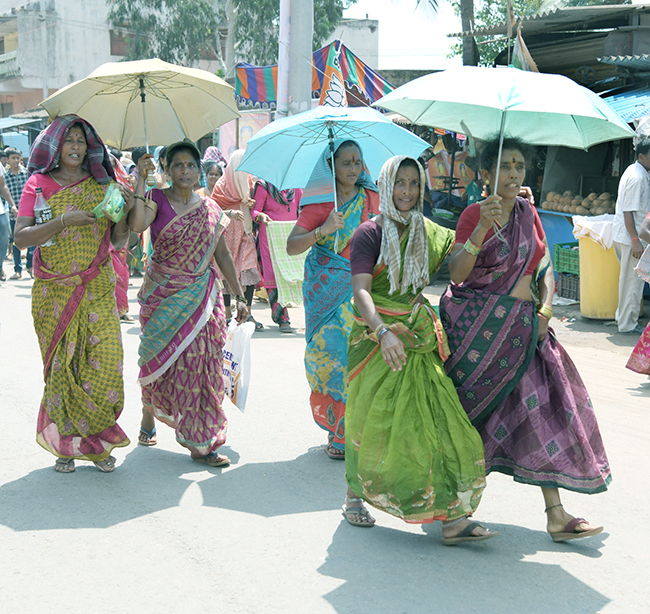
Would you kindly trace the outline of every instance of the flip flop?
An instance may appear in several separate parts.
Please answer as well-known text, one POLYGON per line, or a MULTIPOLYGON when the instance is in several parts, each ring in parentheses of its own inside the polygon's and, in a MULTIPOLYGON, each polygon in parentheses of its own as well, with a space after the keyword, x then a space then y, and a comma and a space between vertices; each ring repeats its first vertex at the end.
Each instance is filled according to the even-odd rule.
POLYGON ((155 427, 149 430, 141 426, 140 431, 138 437, 138 444, 144 446, 153 446, 157 444, 156 428, 155 427))
POLYGON ((345 460, 345 451, 337 448, 331 443, 328 443, 324 450, 328 457, 334 460, 345 460))
POLYGON ((206 464, 212 467, 222 467, 230 465, 232 461, 227 457, 213 452, 209 454, 201 457, 191 457, 194 461, 206 464))
POLYGON ((105 473, 109 473, 115 470, 115 464, 116 460, 115 457, 109 456, 108 458, 98 462, 94 462, 94 465, 101 471, 105 473))
POLYGON ((442 537, 441 542, 444 545, 454 545, 459 543, 484 541, 498 535, 499 531, 491 532, 487 535, 480 535, 476 536, 471 534, 476 527, 485 528, 480 524, 476 522, 470 522, 457 536, 448 538, 442 537))
POLYGON ((286 322, 282 323, 279 327, 280 332, 285 333, 293 333, 294 331, 290 323, 286 322))
POLYGON ((75 471, 75 463, 73 458, 58 458, 55 463, 54 470, 60 473, 71 473, 75 471))
POLYGON ((592 529, 584 531, 577 531, 576 526, 581 523, 588 522, 582 518, 575 518, 569 521, 562 531, 553 533, 554 532, 549 532, 554 542, 560 542, 594 536, 602 532, 605 527, 596 527, 592 529))
POLYGON ((369 528, 373 527, 375 523, 375 519, 371 517, 367 509, 363 504, 361 498, 352 498, 346 497, 346 503, 342 508, 342 513, 347 522, 352 525, 365 528, 369 528), (366 519, 366 522, 351 520, 348 514, 366 519), (361 504, 354 507, 348 506, 348 502, 358 503, 361 504))

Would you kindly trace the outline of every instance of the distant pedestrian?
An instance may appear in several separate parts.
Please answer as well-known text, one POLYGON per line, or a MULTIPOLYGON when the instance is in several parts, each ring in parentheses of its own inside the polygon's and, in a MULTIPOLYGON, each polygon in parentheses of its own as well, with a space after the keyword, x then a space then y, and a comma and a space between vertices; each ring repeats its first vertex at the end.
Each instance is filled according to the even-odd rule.
MULTIPOLYGON (((23 159, 21 151, 16 148, 10 147, 5 150, 9 163, 9 167, 5 175, 5 181, 15 204, 19 203, 21 198, 23 189, 28 179, 29 175, 27 171, 22 164, 23 159)), ((13 236, 17 211, 10 214, 10 222, 12 241, 12 251, 14 263, 14 274, 9 278, 12 280, 18 280, 22 278, 22 270, 21 251, 13 243, 13 236)), ((30 277, 33 277, 33 254, 36 246, 32 246, 27 249, 26 260, 26 268, 30 277)))
POLYGON ((267 231, 267 225, 276 221, 296 221, 298 217, 298 210, 302 193, 302 189, 291 189, 279 190, 271 184, 261 179, 255 185, 253 192, 255 204, 251 213, 253 220, 259 224, 258 241, 264 287, 267 291, 272 320, 278 325, 281 332, 286 333, 293 332, 287 307, 278 302, 278 291, 270 253, 267 231))
MULTIPOLYGON (((230 163, 226 168, 222 177, 218 179, 211 195, 213 199, 231 220, 224 234, 226 243, 232 256, 240 283, 244 290, 244 294, 250 311, 256 285, 261 281, 257 261, 257 253, 251 214, 251 210, 255 203, 251 196, 251 192, 253 185, 253 179, 251 175, 243 171, 236 170, 244 154, 244 150, 240 149, 233 152, 230 163)), ((230 302, 234 292, 226 279, 222 277, 224 283, 224 297, 227 319, 231 317, 230 302)), ((249 320, 255 324, 255 330, 260 331, 264 329, 263 323, 255 321, 251 313, 249 320)))
POLYGON ((641 240, 638 232, 644 219, 650 210, 650 138, 643 138, 635 148, 637 159, 622 175, 619 183, 613 232, 614 249, 620 265, 618 309, 615 316, 619 332, 625 334, 640 334, 643 330, 638 321, 641 309, 641 303, 644 281, 633 271, 646 246, 641 240))
POLYGON ((6 276, 4 272, 4 262, 9 246, 11 233, 10 218, 10 214, 14 216, 17 212, 16 204, 5 182, 5 166, 0 163, 0 281, 6 281, 6 276))
MULTIPOLYGON (((34 282, 32 290, 32 314, 42 356, 45 387, 38 415, 37 443, 57 457, 54 469, 62 474, 75 471, 75 460, 89 460, 104 473, 115 469, 115 459, 111 454, 112 448, 128 446, 130 440, 116 422, 124 407, 123 373, 123 349, 115 297, 115 278, 109 252, 109 244, 119 249, 125 245, 128 235, 126 217, 114 225, 107 217, 96 219, 92 209, 103 200, 107 184, 115 177, 104 145, 91 125, 77 115, 66 115, 57 118, 38 136, 32 148, 28 169, 32 173, 23 191, 15 231, 15 241, 18 248, 39 245, 34 254, 34 282), (40 209, 38 189, 50 211, 40 209)), ((128 189, 122 189, 126 212, 133 204, 133 195, 128 189)))

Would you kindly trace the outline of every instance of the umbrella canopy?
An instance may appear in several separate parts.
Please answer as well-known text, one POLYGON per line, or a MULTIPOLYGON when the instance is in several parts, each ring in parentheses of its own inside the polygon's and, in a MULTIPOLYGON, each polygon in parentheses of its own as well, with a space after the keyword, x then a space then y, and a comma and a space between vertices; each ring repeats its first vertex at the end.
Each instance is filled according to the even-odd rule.
POLYGON ((234 97, 234 89, 220 78, 206 71, 169 64, 159 59, 128 62, 114 62, 103 64, 84 79, 68 85, 39 104, 53 117, 74 113, 91 122, 106 144, 122 149, 143 145, 147 142, 158 144, 167 144, 186 138, 194 141, 228 121, 240 116, 234 97))
POLYGON ((305 187, 318 160, 329 146, 330 140, 349 139, 357 141, 362 149, 364 161, 373 177, 377 177, 384 162, 394 155, 409 155, 417 158, 430 144, 403 128, 393 123, 376 110, 365 107, 338 107, 320 106, 311 110, 275 121, 262 129, 248 141, 246 152, 238 168, 268 181, 280 189, 305 187))
POLYGON ((634 132, 606 102, 594 93, 564 76, 523 71, 513 68, 495 68, 463 66, 424 76, 405 84, 379 100, 374 105, 400 114, 414 123, 466 133, 483 140, 502 134, 517 138, 534 145, 555 145, 583 149, 602 142, 634 136, 634 132))

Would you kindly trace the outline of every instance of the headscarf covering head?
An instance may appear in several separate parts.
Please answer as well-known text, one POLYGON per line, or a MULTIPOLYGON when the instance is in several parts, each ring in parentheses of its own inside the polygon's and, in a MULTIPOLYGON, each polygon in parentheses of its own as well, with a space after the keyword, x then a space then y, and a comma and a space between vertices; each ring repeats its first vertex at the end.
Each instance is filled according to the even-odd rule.
POLYGON ((203 157, 203 161, 211 159, 216 160, 223 170, 227 165, 227 161, 223 153, 215 146, 209 146, 204 153, 203 157))
POLYGON ((72 126, 77 125, 83 130, 86 139, 87 147, 86 156, 82 164, 82 168, 88 169, 98 183, 103 184, 109 183, 115 176, 106 147, 92 125, 80 117, 74 114, 69 114, 54 119, 37 137, 32 147, 28 164, 28 172, 45 174, 59 165, 61 150, 67 134, 72 126))
POLYGON ((258 179, 255 185, 252 196, 256 197, 258 187, 263 187, 274 201, 290 210, 291 205, 295 197, 295 191, 292 187, 291 189, 280 190, 272 184, 262 179, 258 179))
MULTIPOLYGON (((335 197, 333 183, 333 176, 334 170, 330 167, 331 155, 329 142, 325 147, 316 164, 305 188, 301 200, 301 207, 307 205, 311 204, 335 202, 335 197)), ((377 188, 372 179, 368 171, 367 166, 363 163, 362 170, 356 183, 356 186, 377 191, 377 188)), ((334 139, 334 151, 336 155, 341 145, 353 144, 358 148, 363 162, 363 152, 357 142, 350 139, 334 139)))
POLYGON ((245 152, 244 148, 233 151, 228 165, 225 169, 223 174, 217 181, 213 190, 212 197, 222 209, 238 209, 242 211, 244 215, 244 228, 247 233, 252 232, 252 220, 250 210, 248 203, 253 185, 253 179, 247 172, 236 170, 241 162, 245 152))
POLYGON ((428 244, 423 214, 423 207, 425 183, 424 168, 411 156, 393 156, 382 166, 378 181, 380 203, 379 207, 383 222, 382 241, 378 262, 387 265, 390 284, 389 295, 399 289, 401 294, 405 294, 411 288, 414 294, 429 283, 428 244), (397 174, 400 166, 406 160, 412 160, 419 170, 420 190, 418 202, 409 212, 403 213, 396 208, 393 199, 394 188, 397 174), (408 236, 403 269, 401 271, 401 256, 398 224, 408 227, 408 236))

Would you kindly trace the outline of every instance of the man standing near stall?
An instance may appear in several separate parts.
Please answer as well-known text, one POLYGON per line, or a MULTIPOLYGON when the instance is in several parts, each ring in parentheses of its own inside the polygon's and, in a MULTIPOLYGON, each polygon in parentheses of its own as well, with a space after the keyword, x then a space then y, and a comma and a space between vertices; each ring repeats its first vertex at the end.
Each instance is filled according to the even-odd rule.
MULTIPOLYGON (((23 189, 29 177, 28 172, 22 164, 23 159, 21 151, 13 147, 9 147, 5 150, 9 163, 9 167, 5 174, 5 182, 12 196, 14 202, 17 206, 20 200, 23 189)), ((14 274, 9 278, 12 280, 18 280, 22 278, 22 272, 21 251, 13 245, 13 234, 15 225, 15 221, 17 210, 11 214, 10 222, 11 232, 11 240, 14 263, 14 274)), ((32 276, 32 261, 35 245, 27 249, 26 268, 31 278, 32 276)))
POLYGON ((641 224, 650 210, 650 138, 644 138, 634 147, 638 159, 628 167, 620 179, 613 231, 614 248, 621 267, 619 281, 619 300, 615 318, 617 323, 619 332, 625 334, 641 334, 644 328, 638 324, 641 308, 641 301, 644 281, 633 271, 643 253, 645 246, 639 238, 638 234, 641 224))

